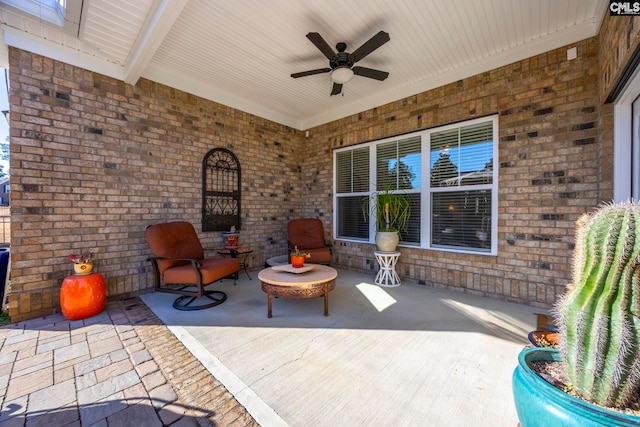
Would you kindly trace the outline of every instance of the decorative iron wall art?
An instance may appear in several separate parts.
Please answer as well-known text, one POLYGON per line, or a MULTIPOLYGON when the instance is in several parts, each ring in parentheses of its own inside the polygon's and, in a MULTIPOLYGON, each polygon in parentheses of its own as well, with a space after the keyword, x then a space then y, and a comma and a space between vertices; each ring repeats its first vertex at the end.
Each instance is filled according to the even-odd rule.
POLYGON ((240 164, 236 156, 229 150, 222 148, 214 148, 206 154, 203 161, 202 182, 202 231, 229 231, 233 225, 240 231, 241 195, 240 187, 241 179, 241 171, 240 164))

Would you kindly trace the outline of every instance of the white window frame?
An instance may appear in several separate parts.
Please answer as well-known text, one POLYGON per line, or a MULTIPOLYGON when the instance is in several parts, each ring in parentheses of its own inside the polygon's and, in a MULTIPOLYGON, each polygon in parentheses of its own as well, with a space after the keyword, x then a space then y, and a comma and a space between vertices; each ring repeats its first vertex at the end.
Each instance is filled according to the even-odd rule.
MULTIPOLYGON (((375 244, 375 230, 370 226, 369 240, 338 237, 338 214, 337 209, 338 197, 335 190, 337 186, 336 159, 338 153, 368 146, 370 151, 369 181, 373 187, 376 180, 376 146, 393 141, 397 141, 417 136, 421 136, 421 185, 419 190, 421 194, 420 245, 400 242, 400 247, 427 249, 437 251, 496 256, 498 247, 498 193, 499 139, 498 114, 428 129, 416 132, 336 149, 333 158, 334 178, 333 187, 334 191, 333 204, 334 208, 333 221, 333 236, 335 240, 375 244), (430 184, 430 134, 437 132, 482 123, 492 120, 493 130, 493 175, 491 184, 456 187, 456 191, 488 189, 491 193, 491 242, 489 250, 431 245, 431 192, 452 191, 452 188, 440 188, 432 190, 430 184)), ((350 195, 363 195, 363 193, 355 193, 350 195)), ((370 189, 375 192, 375 187, 370 189)))
POLYGON ((640 153, 640 111, 634 111, 633 105, 640 95, 640 66, 634 72, 625 88, 615 102, 614 107, 614 142, 613 197, 614 201, 621 202, 633 199, 637 201, 640 200, 640 153), (638 183, 633 186, 632 182, 638 183), (634 126, 634 115, 636 122, 634 126))

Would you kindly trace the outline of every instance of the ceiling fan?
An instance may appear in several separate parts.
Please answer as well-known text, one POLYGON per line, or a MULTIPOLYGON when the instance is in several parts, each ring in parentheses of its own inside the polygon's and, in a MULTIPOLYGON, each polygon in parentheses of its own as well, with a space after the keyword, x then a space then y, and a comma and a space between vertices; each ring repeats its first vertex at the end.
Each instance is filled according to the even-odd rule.
POLYGON ((336 45, 336 53, 332 49, 319 33, 313 32, 309 32, 306 36, 329 60, 330 68, 324 68, 291 74, 291 77, 296 78, 324 73, 330 73, 333 84, 331 95, 336 95, 341 93, 343 84, 349 81, 355 75, 361 76, 381 81, 385 80, 390 73, 374 69, 353 65, 390 40, 389 34, 383 31, 380 31, 352 53, 345 52, 347 47, 346 43, 341 42, 336 45))

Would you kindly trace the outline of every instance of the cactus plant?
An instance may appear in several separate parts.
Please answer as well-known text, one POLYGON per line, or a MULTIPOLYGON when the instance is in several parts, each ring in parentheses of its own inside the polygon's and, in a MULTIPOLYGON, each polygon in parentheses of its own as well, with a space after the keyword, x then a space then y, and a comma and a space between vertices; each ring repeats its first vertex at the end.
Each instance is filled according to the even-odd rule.
POLYGON ((555 314, 561 337, 560 350, 567 376, 572 386, 583 398, 604 406, 617 407, 628 402, 640 385, 640 205, 633 202, 604 205, 593 213, 583 215, 577 222, 572 284, 555 306, 555 314))

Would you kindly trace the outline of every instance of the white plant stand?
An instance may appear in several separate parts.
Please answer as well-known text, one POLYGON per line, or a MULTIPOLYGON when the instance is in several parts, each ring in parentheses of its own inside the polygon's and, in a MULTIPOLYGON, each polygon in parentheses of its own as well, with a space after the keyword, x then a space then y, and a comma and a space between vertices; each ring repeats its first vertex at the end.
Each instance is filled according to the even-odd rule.
POLYGON ((399 252, 391 252, 375 251, 374 254, 380 267, 375 278, 375 284, 386 287, 396 287, 401 285, 401 281, 395 269, 395 266, 401 253, 399 252))

